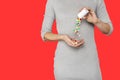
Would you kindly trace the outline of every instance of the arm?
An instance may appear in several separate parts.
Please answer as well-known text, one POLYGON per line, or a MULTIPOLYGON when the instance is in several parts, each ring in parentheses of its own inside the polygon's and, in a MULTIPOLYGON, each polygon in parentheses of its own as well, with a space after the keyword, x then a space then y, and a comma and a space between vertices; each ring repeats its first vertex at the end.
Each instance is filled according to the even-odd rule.
POLYGON ((46 6, 45 13, 42 25, 41 34, 42 40, 45 41, 58 40, 63 40, 63 35, 57 34, 53 34, 51 28, 52 30, 52 26, 53 22, 54 21, 56 16, 55 15, 54 9, 53 5, 54 7, 53 2, 54 4, 53 0, 47 0, 46 6))
POLYGON ((64 35, 62 34, 55 34, 51 32, 46 32, 46 34, 44 36, 44 41, 47 41, 51 40, 49 41, 53 40, 52 41, 56 40, 60 41, 58 40, 63 40, 64 39, 64 35))
POLYGON ((64 41, 70 46, 75 47, 79 47, 84 44, 84 40, 83 39, 79 40, 75 40, 77 41, 75 42, 76 41, 67 35, 65 34, 55 34, 51 32, 47 32, 44 37, 44 41, 52 41, 56 40, 60 41, 64 41), (77 44, 75 43, 77 42, 77 44))
POLYGON ((110 25, 107 23, 105 23, 99 19, 97 19, 96 22, 92 23, 97 26, 100 31, 105 34, 109 34, 110 30, 110 25))
POLYGON ((85 19, 89 22, 92 23, 97 26, 98 29, 103 33, 107 35, 110 35, 113 31, 113 26, 108 14, 106 8, 104 1, 105 0, 98 0, 97 3, 98 3, 97 6, 96 13, 90 8, 86 8, 91 12, 86 16, 83 18, 85 19))
POLYGON ((97 3, 96 14, 97 18, 98 16, 97 23, 95 23, 95 24, 100 31, 107 35, 108 35, 112 34, 113 30, 113 26, 108 13, 107 10, 104 0, 98 0, 97 3))
POLYGON ((109 24, 102 21, 97 17, 95 13, 92 9, 88 8, 88 10, 91 12, 86 16, 85 20, 86 18, 88 22, 92 23, 97 26, 97 27, 101 32, 105 34, 109 34, 110 32, 110 25, 109 24))
POLYGON ((47 0, 46 6, 45 13, 42 25, 41 34, 42 40, 45 41, 49 41, 53 40, 51 41, 56 40, 63 40, 63 35, 61 34, 56 34, 52 33, 52 26, 54 19, 55 21, 56 16, 55 15, 54 9, 53 5, 54 7, 53 2, 54 4, 53 0, 47 0))

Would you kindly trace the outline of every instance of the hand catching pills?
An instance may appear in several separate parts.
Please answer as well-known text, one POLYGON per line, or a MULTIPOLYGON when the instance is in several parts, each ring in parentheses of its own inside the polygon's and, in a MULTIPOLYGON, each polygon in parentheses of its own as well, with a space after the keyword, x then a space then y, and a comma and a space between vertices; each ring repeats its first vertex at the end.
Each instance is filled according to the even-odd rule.
POLYGON ((64 41, 70 46, 75 47, 79 47, 84 44, 84 40, 83 39, 77 40, 73 38, 69 37, 71 36, 65 35, 64 36, 64 41))

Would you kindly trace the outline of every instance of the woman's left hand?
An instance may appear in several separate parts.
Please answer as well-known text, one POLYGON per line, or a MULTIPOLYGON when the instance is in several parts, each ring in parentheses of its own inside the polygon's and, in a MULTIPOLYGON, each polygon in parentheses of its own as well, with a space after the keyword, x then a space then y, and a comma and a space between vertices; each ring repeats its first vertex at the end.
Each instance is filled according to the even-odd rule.
POLYGON ((85 8, 89 10, 89 13, 84 17, 82 18, 84 19, 91 23, 95 24, 98 20, 98 19, 94 11, 95 10, 93 10, 90 8, 85 8))
POLYGON ((111 33, 113 29, 111 27, 111 32, 110 31, 110 25, 109 24, 104 22, 97 18, 96 14, 95 14, 94 10, 93 10, 90 8, 85 8, 89 10, 89 13, 84 17, 82 18, 85 19, 89 22, 95 25, 99 28, 102 33, 110 35, 111 33))

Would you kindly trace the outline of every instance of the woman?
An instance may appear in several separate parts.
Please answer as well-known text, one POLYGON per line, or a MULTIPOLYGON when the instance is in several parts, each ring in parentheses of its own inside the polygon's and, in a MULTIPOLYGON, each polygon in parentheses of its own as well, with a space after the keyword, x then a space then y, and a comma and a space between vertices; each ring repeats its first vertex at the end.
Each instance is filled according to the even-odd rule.
POLYGON ((103 33, 107 35, 109 35, 112 33, 113 29, 112 23, 107 12, 105 4, 103 0, 48 0, 46 6, 46 8, 43 22, 42 27, 41 34, 43 41, 51 41, 58 40, 57 48, 56 48, 54 60, 54 70, 55 80, 102 80, 101 71, 100 72, 99 61, 96 46, 94 39, 94 25, 103 33), (87 8, 89 11, 89 13, 84 17, 80 26, 80 33, 83 39, 77 40, 77 44, 75 44, 75 39, 71 37, 72 32, 75 27, 74 24, 75 24, 76 16, 78 13, 82 8, 87 8), (55 34, 51 32, 53 22, 56 18, 57 28, 58 34, 55 34))

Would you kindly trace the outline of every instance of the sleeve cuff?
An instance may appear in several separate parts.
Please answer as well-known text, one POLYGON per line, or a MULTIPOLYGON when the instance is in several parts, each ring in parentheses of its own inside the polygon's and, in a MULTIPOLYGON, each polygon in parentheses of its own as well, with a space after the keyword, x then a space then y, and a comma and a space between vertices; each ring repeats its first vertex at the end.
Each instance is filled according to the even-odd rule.
POLYGON ((46 32, 41 31, 41 37, 42 41, 45 41, 46 40, 45 37, 44 37, 46 32))
POLYGON ((108 23, 110 26, 110 30, 108 34, 105 34, 108 36, 112 34, 113 30, 113 26, 111 22, 108 22, 108 23))

